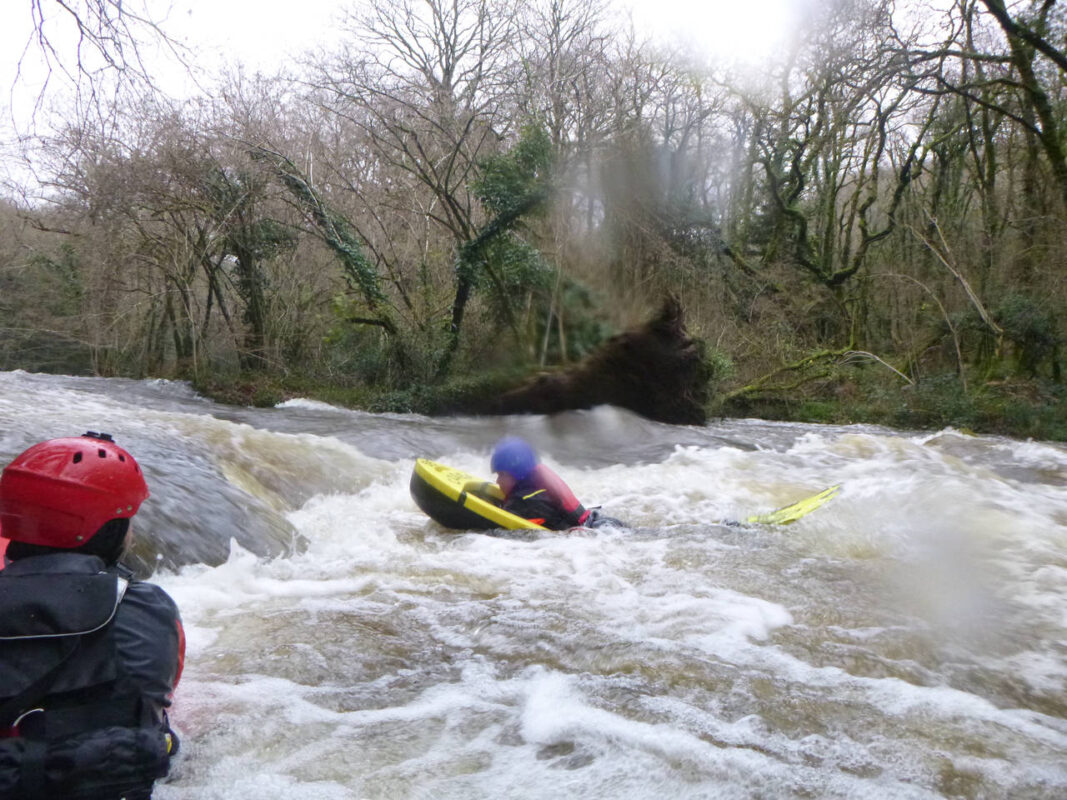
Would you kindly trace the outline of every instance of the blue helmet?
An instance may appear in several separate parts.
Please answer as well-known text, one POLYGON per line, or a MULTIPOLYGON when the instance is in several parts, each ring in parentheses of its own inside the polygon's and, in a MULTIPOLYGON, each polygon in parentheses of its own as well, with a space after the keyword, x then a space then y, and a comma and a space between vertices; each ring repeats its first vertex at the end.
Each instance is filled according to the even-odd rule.
POLYGON ((505 437, 496 444, 491 459, 491 470, 496 473, 505 472, 511 475, 518 481, 522 481, 532 473, 538 462, 538 457, 529 443, 518 437, 505 437))

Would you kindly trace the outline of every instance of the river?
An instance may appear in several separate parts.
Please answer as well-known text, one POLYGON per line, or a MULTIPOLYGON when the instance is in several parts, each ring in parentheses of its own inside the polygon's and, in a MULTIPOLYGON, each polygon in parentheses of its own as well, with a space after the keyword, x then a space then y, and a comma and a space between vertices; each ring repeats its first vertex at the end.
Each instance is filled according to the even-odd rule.
POLYGON ((188 658, 172 715, 183 736, 184 751, 157 800, 541 798, 1058 798, 1067 796, 1067 447, 952 432, 902 433, 869 426, 821 426, 724 419, 702 427, 671 427, 609 407, 548 417, 452 418, 367 414, 296 399, 271 410, 213 405, 182 383, 63 377, 0 372, 0 461, 43 438, 106 430, 140 459, 153 493, 137 519, 137 564, 179 602, 188 635, 188 658), (505 432, 529 437, 585 503, 628 521, 631 528, 510 536, 447 532, 425 517, 409 498, 408 483, 414 458, 424 456, 486 476, 490 447, 505 432), (843 490, 831 503, 790 526, 726 526, 719 522, 773 509, 840 482, 843 490))

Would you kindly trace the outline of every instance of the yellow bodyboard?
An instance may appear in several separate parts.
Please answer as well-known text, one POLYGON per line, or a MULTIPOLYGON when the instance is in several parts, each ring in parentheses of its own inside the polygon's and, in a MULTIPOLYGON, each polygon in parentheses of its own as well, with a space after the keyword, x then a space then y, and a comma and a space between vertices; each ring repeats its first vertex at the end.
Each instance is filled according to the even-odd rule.
POLYGON ((420 495, 415 498, 421 509, 437 521, 447 525, 449 501, 457 508, 463 508, 495 527, 512 530, 519 529, 529 529, 548 530, 542 526, 504 510, 490 500, 480 496, 476 489, 471 489, 472 484, 479 486, 485 492, 496 484, 440 463, 421 458, 416 460, 412 480, 413 488, 419 480, 424 485, 419 487, 420 495), (419 501, 428 495, 432 502, 419 501), (434 513, 438 509, 445 509, 445 514, 434 513), (426 492, 427 487, 433 492, 426 492))

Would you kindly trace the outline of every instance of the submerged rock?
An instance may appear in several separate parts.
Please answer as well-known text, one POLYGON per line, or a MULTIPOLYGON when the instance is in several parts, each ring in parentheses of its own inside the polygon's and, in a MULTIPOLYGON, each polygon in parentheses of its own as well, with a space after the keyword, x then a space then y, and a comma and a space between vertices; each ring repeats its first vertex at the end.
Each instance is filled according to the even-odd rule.
POLYGON ((454 411, 493 414, 536 413, 540 414, 610 405, 628 409, 652 420, 673 424, 703 424, 707 418, 705 409, 709 398, 711 370, 704 358, 703 342, 687 336, 681 303, 675 296, 669 296, 655 315, 639 327, 614 336, 583 361, 571 368, 535 376, 512 390, 454 411))

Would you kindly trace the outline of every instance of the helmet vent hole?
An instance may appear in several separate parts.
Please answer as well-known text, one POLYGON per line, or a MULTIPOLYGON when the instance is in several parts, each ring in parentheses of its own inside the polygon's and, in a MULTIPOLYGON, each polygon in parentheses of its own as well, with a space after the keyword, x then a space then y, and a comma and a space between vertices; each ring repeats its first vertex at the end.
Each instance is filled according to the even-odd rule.
POLYGON ((124 455, 121 454, 118 456, 120 461, 121 462, 125 463, 125 459, 126 460, 124 455))
POLYGON ((82 461, 83 454, 80 452, 76 452, 73 456, 73 463, 77 464, 82 461))
POLYGON ((106 451, 103 449, 98 449, 98 457, 101 458, 106 458, 106 451))

